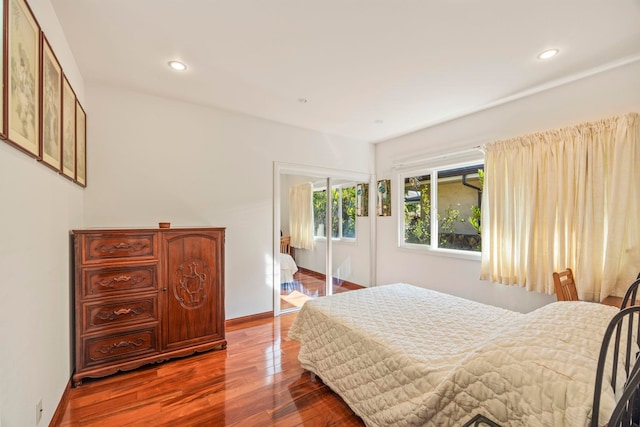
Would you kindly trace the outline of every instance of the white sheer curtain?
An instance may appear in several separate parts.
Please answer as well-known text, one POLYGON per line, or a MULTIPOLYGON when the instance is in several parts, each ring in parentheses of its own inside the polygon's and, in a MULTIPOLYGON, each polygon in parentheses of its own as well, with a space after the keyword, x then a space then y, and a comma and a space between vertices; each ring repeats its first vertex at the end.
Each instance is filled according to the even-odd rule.
POLYGON ((610 295, 621 295, 640 270, 640 116, 634 112, 626 115, 489 144, 485 148, 485 175, 482 210, 483 220, 481 278, 502 284, 523 286, 529 290, 553 294, 552 272, 569 267, 573 269, 580 299, 600 301, 610 295))
POLYGON ((313 205, 312 195, 314 194, 311 182, 290 187, 289 192, 289 224, 291 239, 291 247, 312 250, 314 243, 313 228, 314 228, 313 205))

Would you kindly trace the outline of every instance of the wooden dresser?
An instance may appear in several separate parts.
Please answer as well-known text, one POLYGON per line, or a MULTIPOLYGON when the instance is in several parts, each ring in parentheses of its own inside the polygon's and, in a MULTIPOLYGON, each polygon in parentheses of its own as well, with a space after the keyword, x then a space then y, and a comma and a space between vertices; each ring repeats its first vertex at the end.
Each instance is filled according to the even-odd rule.
POLYGON ((153 363, 202 351, 226 348, 224 300, 224 228, 177 228, 173 229, 105 229, 72 230, 74 251, 75 339, 75 371, 73 377, 74 386, 80 385, 85 377, 99 377, 153 363))

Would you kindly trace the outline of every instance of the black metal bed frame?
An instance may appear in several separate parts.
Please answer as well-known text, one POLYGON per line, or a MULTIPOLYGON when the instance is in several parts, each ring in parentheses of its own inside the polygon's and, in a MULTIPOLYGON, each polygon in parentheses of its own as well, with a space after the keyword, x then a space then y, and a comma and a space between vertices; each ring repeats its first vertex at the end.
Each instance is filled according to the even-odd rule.
POLYGON ((618 370, 622 362, 624 368, 625 380, 621 394, 606 426, 611 427, 621 427, 638 426, 640 422, 640 358, 638 357, 640 348, 640 306, 636 305, 640 279, 640 275, 628 289, 621 303, 621 310, 611 320, 605 332, 600 352, 596 373, 591 427, 599 427, 598 421, 600 408, 600 402, 604 378, 606 361, 612 345, 613 349, 612 355, 611 380, 609 385, 615 392, 618 388, 618 370))

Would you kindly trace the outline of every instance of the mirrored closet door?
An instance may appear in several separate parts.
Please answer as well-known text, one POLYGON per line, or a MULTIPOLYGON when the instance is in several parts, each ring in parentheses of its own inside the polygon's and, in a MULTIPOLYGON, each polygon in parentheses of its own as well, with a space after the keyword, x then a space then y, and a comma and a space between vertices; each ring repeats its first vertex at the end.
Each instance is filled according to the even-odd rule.
POLYGON ((356 216, 356 193, 358 184, 367 183, 368 175, 287 165, 276 165, 274 197, 275 207, 274 226, 276 240, 274 262, 274 310, 276 314, 299 309, 309 299, 370 285, 370 277, 372 249, 370 243, 371 224, 368 216, 356 216))

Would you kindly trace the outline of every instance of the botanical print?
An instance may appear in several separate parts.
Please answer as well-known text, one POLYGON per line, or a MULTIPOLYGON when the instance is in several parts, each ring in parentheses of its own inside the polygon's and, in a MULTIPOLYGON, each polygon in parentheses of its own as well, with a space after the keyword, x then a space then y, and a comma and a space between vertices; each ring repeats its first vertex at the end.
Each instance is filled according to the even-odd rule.
POLYGON ((9 53, 9 138, 14 142, 34 154, 38 154, 38 66, 39 44, 39 30, 36 23, 24 2, 17 0, 10 0, 9 53))
POLYGON ((79 184, 86 185, 86 116, 83 110, 78 103, 76 106, 76 145, 77 149, 76 158, 76 179, 79 184))
POLYGON ((61 140, 60 123, 61 117, 61 70, 47 44, 45 42, 43 60, 43 84, 42 139, 43 151, 42 156, 44 161, 60 170, 61 156, 61 152, 60 148, 61 140))
POLYGON ((63 173, 70 178, 75 178, 75 145, 76 141, 75 134, 75 105, 76 103, 75 96, 68 82, 65 77, 63 87, 63 128, 62 132, 63 144, 63 173))

